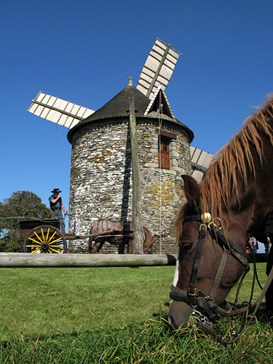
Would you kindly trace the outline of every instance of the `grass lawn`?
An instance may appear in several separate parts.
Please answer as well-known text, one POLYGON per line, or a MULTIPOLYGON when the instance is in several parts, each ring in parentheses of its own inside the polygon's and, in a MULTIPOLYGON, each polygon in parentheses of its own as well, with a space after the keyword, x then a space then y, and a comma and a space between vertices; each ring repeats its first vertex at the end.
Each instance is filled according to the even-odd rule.
POLYGON ((80 330, 113 327, 120 328, 130 323, 143 321, 152 318, 154 313, 160 312, 164 307, 164 303, 168 301, 169 290, 173 275, 174 267, 149 267, 129 268, 123 267, 121 268, 30 268, 22 269, 4 268, 0 269, 1 285, 0 304, 1 308, 0 327, 7 326, 12 334, 17 335, 49 334, 58 332, 67 333, 80 330))
MULTIPOLYGON (((0 363, 69 363, 225 363, 273 363, 272 322, 254 320, 235 345, 225 349, 209 337, 198 331, 193 325, 177 333, 171 333, 166 327, 164 320, 166 309, 165 303, 169 301, 169 291, 175 267, 150 267, 128 268, 115 268, 0 268, 1 284, 0 302, 1 306, 0 327, 0 363)), ((240 302, 248 300, 251 287, 253 270, 248 273, 240 293, 240 302)), ((237 324, 241 326, 242 322, 235 323, 226 318, 222 324, 222 332, 228 337, 232 325, 237 324)), ((258 263, 259 276, 262 283, 266 280, 265 263, 258 263)), ((254 297, 258 297, 260 290, 256 285, 254 297)), ((235 289, 229 295, 230 302, 234 299, 235 289)))

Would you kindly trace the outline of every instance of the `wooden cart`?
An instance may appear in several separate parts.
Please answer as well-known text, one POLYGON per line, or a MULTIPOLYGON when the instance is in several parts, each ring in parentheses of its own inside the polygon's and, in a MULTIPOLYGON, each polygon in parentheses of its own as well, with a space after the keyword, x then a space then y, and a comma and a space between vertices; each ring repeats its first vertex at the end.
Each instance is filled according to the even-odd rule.
POLYGON ((60 254, 67 251, 66 241, 67 237, 60 230, 60 224, 58 219, 51 219, 35 220, 23 220, 19 222, 20 226, 20 238, 23 242, 23 251, 30 253, 58 253, 60 254))

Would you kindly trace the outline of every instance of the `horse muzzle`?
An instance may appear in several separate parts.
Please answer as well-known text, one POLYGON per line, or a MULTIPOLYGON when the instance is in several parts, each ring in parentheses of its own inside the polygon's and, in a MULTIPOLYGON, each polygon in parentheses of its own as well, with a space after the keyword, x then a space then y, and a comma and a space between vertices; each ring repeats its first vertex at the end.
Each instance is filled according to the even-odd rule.
POLYGON ((193 308, 185 302, 172 300, 169 305, 168 318, 169 323, 173 329, 178 329, 179 327, 183 327, 187 326, 190 316, 193 311, 193 308))

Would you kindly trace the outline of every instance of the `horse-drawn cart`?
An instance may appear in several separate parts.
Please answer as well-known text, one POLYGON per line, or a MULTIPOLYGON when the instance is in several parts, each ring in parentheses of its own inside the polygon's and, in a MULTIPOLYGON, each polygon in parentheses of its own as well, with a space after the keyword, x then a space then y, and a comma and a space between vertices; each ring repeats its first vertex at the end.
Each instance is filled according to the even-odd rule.
POLYGON ((62 233, 60 230, 60 224, 58 219, 31 219, 29 220, 22 220, 19 222, 20 228, 20 238, 23 242, 23 252, 36 254, 37 253, 54 253, 61 254, 67 252, 67 240, 85 239, 89 239, 89 252, 94 253, 99 252, 104 242, 107 241, 113 244, 119 245, 123 240, 128 244, 133 238, 133 230, 126 230, 126 231, 119 226, 106 224, 94 224, 91 228, 90 235, 77 235, 73 233, 62 233), (99 246, 94 249, 95 244, 99 246))

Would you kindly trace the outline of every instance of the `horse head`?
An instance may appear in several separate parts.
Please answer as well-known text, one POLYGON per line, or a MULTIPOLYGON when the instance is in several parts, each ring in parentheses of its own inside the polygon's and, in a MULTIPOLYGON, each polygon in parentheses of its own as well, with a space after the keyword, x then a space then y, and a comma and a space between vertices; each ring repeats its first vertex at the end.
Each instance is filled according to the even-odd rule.
MULTIPOLYGON (((243 127, 220 151, 204 175, 199 185, 191 176, 183 176, 186 201, 181 210, 176 223, 179 246, 179 254, 175 276, 171 292, 171 301, 169 311, 169 319, 173 326, 178 327, 187 322, 191 314, 199 316, 203 319, 207 318, 211 321, 227 311, 225 299, 231 288, 248 267, 248 260, 244 250, 249 236, 273 237, 273 186, 272 182, 273 168, 273 161, 271 157, 273 152, 273 97, 271 97, 263 107, 258 109, 256 113, 249 117, 243 127)), ((267 308, 273 312, 273 281, 266 295, 267 308)), ((268 260, 267 273, 271 269, 273 262, 273 251, 271 247, 268 260)))
POLYGON ((176 270, 170 296, 171 300, 168 313, 169 321, 175 329, 188 322, 190 315, 194 315, 195 319, 208 322, 213 321, 228 308, 225 299, 232 286, 236 283, 244 271, 248 269, 248 261, 244 247, 245 241, 241 244, 224 236, 220 220, 211 220, 211 215, 207 212, 202 210, 202 203, 201 199, 200 188, 196 181, 191 176, 182 176, 184 181, 184 190, 187 202, 183 205, 176 222, 177 238, 179 245, 179 253, 177 261, 176 270))

